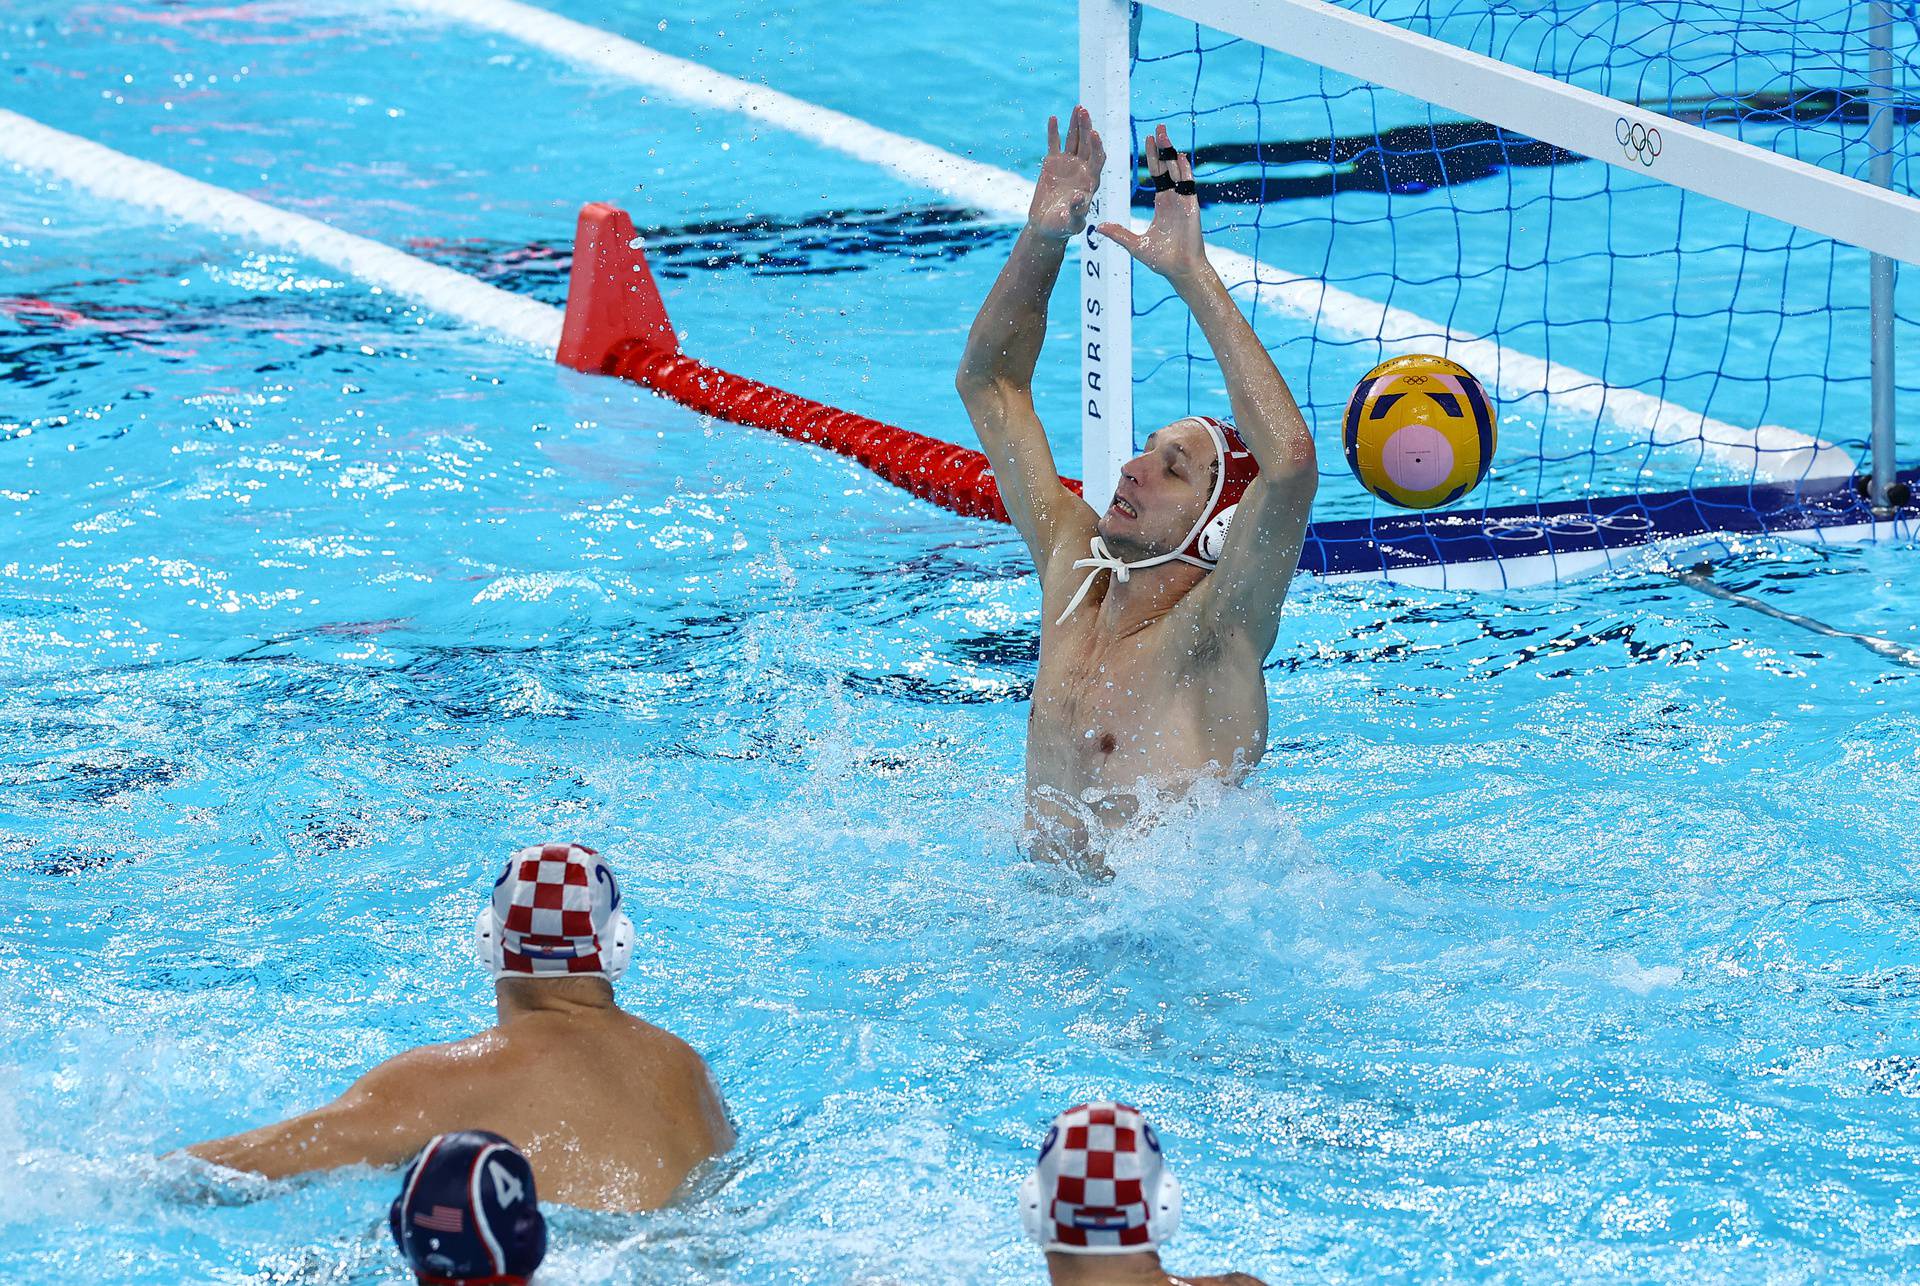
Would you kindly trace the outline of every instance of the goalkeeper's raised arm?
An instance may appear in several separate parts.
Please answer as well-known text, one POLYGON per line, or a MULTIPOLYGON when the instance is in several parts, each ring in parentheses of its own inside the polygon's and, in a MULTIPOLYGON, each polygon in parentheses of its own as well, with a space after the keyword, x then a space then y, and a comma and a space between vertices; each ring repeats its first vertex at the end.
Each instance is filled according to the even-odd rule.
POLYGON ((1105 155, 1102 142, 1085 108, 1075 107, 1063 141, 1057 117, 1048 119, 1048 147, 1025 226, 972 325, 955 382, 992 465, 1008 512, 1044 578, 1056 548, 1083 549, 1094 528, 1095 516, 1090 507, 1062 485, 1032 397, 1032 378, 1044 338, 1049 297, 1056 282, 1068 243, 1084 230, 1105 155))
POLYGON ((1263 659, 1275 640, 1282 605, 1297 564, 1318 476, 1313 435, 1286 382, 1206 256, 1191 158, 1175 151, 1163 123, 1146 140, 1149 173, 1156 187, 1153 221, 1144 236, 1112 222, 1097 229, 1121 245, 1141 264, 1165 278, 1193 314, 1220 366, 1230 400, 1234 426, 1258 463, 1258 475, 1247 487, 1213 556, 1217 559, 1212 575, 1193 592, 1200 625, 1213 641, 1244 642, 1263 659))

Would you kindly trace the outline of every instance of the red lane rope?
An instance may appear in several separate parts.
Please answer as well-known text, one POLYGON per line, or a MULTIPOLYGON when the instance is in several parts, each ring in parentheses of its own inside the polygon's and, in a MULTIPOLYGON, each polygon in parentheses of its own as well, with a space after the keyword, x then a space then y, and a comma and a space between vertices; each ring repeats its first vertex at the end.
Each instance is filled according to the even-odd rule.
MULTIPOLYGON (((861 464, 897 488, 962 516, 1006 522, 1006 508, 986 453, 837 408, 707 363, 631 339, 613 346, 603 370, 680 403, 687 409, 835 451, 861 464)), ((1061 478, 1069 490, 1079 496, 1079 479, 1061 478)))
MULTIPOLYGON (((759 428, 845 455, 909 494, 964 516, 1009 521, 986 454, 819 402, 710 365, 681 352, 628 216, 612 207, 594 203, 581 210, 565 325, 557 360, 574 368, 624 378, 697 412, 740 425, 759 428)), ((1079 480, 1061 479, 1077 495, 1082 490, 1079 480)))
MULTIPOLYGON (((983 453, 797 395, 752 378, 725 371, 681 353, 665 351, 632 340, 620 342, 609 354, 603 372, 637 383, 695 411, 744 426, 760 428, 850 457, 888 482, 921 499, 964 516, 1009 521, 988 457, 983 453)), ((1077 494, 1081 488, 1078 480, 1062 480, 1077 494)))

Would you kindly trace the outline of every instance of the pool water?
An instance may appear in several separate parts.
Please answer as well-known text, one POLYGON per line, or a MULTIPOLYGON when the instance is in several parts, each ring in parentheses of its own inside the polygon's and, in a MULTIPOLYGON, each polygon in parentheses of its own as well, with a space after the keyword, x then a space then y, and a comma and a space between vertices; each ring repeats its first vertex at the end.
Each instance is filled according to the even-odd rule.
MULTIPOLYGON (((1659 568, 1506 596, 1302 582, 1271 658, 1272 751, 1245 791, 1203 792, 1118 849, 1101 884, 1014 857, 1039 598, 1013 533, 928 509, 836 457, 694 416, 621 383, 572 374, 308 264, 11 174, 0 177, 0 389, 0 1273, 17 1282, 380 1282, 399 1276, 383 1223, 396 1175, 355 1171, 282 1186, 207 1178, 158 1154, 326 1101, 375 1060, 487 1024, 491 995, 467 948, 481 892, 512 847, 562 835, 600 846, 622 874, 641 941, 619 997, 710 1057, 741 1137, 672 1210, 631 1218, 554 1210, 554 1282, 998 1282, 1039 1280, 1013 1198, 1051 1113, 1093 1095, 1129 1099, 1154 1118, 1188 1197, 1170 1265, 1292 1281, 1910 1281, 1920 1277, 1920 850, 1906 822, 1920 804, 1920 674, 1682 587, 1659 568)), ((0 17, 1 105, 553 300, 577 203, 616 197, 666 245, 668 302, 694 353, 817 397, 963 440, 949 369, 1009 236, 839 155, 657 101, 502 41, 361 5, 75 5, 29 0, 0 17)), ((808 0, 763 18, 753 6, 559 5, 572 15, 1002 165, 1032 167, 1036 118, 1067 103, 1073 81, 1072 6, 837 6, 808 0)), ((1920 646, 1910 548, 1752 545, 1720 551, 1720 582, 1835 625, 1920 646)), ((1050 351, 1051 395, 1072 388, 1066 343, 1050 351)))

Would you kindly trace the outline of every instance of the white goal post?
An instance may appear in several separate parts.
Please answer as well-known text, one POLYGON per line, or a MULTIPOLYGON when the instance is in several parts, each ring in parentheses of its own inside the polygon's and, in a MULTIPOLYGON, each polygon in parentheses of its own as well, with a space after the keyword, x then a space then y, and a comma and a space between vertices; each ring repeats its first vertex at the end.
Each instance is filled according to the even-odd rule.
MULTIPOLYGON (((1890 284, 1892 259, 1920 265, 1920 200, 1342 8, 1325 0, 1152 0, 1148 7, 1455 112, 1871 252, 1887 263, 1885 279, 1890 284), (1659 139, 1657 155, 1632 143, 1642 137, 1659 139)), ((1090 231, 1082 250, 1081 314, 1082 452, 1088 499, 1109 495, 1120 464, 1132 450, 1131 273, 1127 254, 1090 231)), ((1098 217, 1126 220, 1134 174, 1130 165, 1130 0, 1081 0, 1081 95, 1111 154, 1096 206, 1098 217)), ((1891 413, 1891 355, 1875 362, 1876 418, 1891 413)), ((1892 472, 1876 448, 1876 487, 1892 472)), ((1891 120, 1889 101, 1879 98, 1875 124, 1891 120)), ((1876 290, 1876 313, 1882 295, 1890 311, 1891 284, 1876 290)), ((1891 442, 1890 424, 1876 438, 1891 442)))
POLYGON ((1131 152, 1131 5, 1128 0, 1080 0, 1081 103, 1086 107, 1109 152, 1082 244, 1080 334, 1081 473, 1085 498, 1099 510, 1119 482, 1119 470, 1133 449, 1132 260, 1124 249, 1094 231, 1098 221, 1128 222, 1134 173, 1131 152))

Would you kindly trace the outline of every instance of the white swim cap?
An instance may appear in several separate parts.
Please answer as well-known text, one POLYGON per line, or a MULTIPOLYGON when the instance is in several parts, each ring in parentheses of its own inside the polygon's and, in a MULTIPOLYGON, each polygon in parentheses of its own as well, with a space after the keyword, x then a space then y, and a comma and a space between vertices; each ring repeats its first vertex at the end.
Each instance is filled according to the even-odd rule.
POLYGON ((1074 1106, 1056 1117, 1041 1147, 1036 1167, 1020 1191, 1022 1222, 1027 1236, 1046 1250, 1076 1254, 1123 1254, 1153 1250, 1173 1236, 1180 1218, 1181 1190, 1177 1179, 1166 1169, 1156 1134, 1136 1108, 1112 1101, 1074 1106))
POLYGON ((476 923, 475 956, 494 978, 588 976, 616 980, 630 961, 636 931, 621 907, 621 893, 611 870, 594 850, 570 843, 526 847, 513 855, 495 885, 490 904, 481 911, 476 923))

